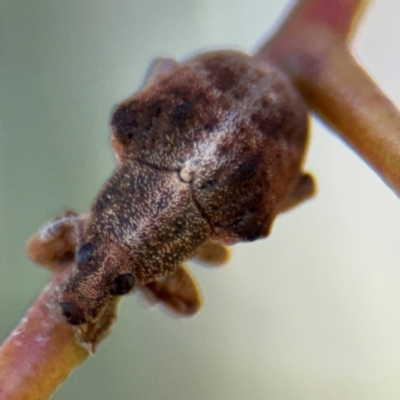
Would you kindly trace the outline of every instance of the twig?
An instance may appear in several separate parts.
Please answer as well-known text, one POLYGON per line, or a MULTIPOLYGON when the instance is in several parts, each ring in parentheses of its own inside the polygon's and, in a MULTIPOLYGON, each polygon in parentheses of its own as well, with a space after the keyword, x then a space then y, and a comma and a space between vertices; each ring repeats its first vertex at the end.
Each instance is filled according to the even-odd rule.
POLYGON ((334 127, 338 132, 376 171, 399 196, 400 192, 400 112, 355 60, 348 47, 348 41, 353 31, 355 23, 369 1, 363 0, 304 0, 298 4, 278 31, 258 52, 258 57, 276 64, 292 78, 309 104, 326 122, 334 127))
POLYGON ((74 331, 70 325, 66 323, 59 310, 58 299, 57 295, 59 288, 69 275, 69 267, 64 272, 56 273, 51 283, 45 287, 42 293, 28 311, 18 327, 12 333, 0 349, 0 400, 38 400, 47 399, 68 376, 73 369, 88 357, 89 351, 80 345, 76 339, 74 331))

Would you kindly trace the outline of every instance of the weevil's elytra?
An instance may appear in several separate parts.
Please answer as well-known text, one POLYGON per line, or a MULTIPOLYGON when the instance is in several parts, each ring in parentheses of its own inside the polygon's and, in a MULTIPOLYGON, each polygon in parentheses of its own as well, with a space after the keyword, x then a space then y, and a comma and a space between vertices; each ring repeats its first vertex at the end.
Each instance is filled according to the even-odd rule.
POLYGON ((137 287, 165 304, 177 313, 188 314, 195 312, 200 305, 199 295, 194 282, 182 264, 186 259, 203 253, 199 249, 208 243, 234 243, 240 241, 251 241, 267 236, 277 214, 310 196, 313 191, 313 180, 301 170, 307 139, 307 118, 305 106, 288 80, 272 66, 264 64, 241 52, 223 51, 201 54, 179 65, 171 60, 157 62, 150 82, 146 82, 143 89, 117 107, 111 118, 112 142, 119 164, 95 200, 87 218, 81 220, 76 260, 77 267, 61 295, 63 313, 72 324, 96 321, 109 297, 129 292, 136 282, 137 287))

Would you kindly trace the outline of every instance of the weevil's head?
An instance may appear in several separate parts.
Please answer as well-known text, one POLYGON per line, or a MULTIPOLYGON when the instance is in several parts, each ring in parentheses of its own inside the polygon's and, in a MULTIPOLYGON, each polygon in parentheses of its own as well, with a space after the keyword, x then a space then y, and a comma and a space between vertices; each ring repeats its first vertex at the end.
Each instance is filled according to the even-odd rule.
POLYGON ((103 244, 90 241, 81 246, 78 250, 76 256, 76 267, 61 295, 60 304, 63 314, 69 323, 73 325, 79 325, 87 322, 94 323, 101 315, 111 297, 124 295, 132 291, 136 281, 134 275, 130 272, 128 268, 132 263, 127 253, 121 247, 116 244, 111 242, 104 246, 103 244))

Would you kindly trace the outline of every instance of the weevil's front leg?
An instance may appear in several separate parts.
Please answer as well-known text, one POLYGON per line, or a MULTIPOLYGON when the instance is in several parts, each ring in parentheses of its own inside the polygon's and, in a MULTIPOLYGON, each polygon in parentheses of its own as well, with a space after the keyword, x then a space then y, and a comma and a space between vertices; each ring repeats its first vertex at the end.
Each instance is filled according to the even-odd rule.
POLYGON ((315 180, 311 174, 307 173, 303 173, 300 178, 293 190, 285 200, 281 206, 280 212, 285 212, 290 210, 299 204, 307 200, 316 194, 316 185, 315 180))
POLYGON ((65 264, 74 260, 76 246, 82 241, 81 238, 83 234, 84 228, 88 218, 88 214, 79 214, 73 211, 67 211, 57 216, 44 226, 37 234, 32 237, 28 243, 27 248, 28 255, 33 262, 53 269, 61 267, 65 264))
POLYGON ((162 305, 169 311, 178 316, 189 316, 194 314, 200 309, 202 302, 201 294, 195 281, 188 271, 185 266, 181 265, 171 274, 148 284, 136 287, 148 303, 153 304, 158 303, 162 305))
POLYGON ((195 252, 192 257, 193 260, 201 263, 207 266, 220 266, 225 264, 229 261, 231 254, 230 250, 227 246, 217 242, 211 240, 207 240, 195 252))

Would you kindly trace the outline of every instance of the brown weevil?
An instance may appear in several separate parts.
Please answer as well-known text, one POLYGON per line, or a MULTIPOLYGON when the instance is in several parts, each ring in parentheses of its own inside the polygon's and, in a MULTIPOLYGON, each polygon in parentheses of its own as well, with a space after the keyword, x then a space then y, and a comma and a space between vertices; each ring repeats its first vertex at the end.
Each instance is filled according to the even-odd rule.
POLYGON ((232 244, 241 241, 252 241, 267 236, 276 215, 310 197, 315 189, 311 175, 302 172, 302 164, 307 145, 308 128, 306 107, 288 79, 274 67, 238 51, 219 51, 198 55, 181 64, 169 59, 156 61, 141 90, 116 108, 111 119, 112 143, 118 162, 118 166, 95 200, 89 214, 81 215, 69 211, 53 220, 42 230, 28 251, 35 262, 54 266, 75 258, 76 266, 60 297, 61 310, 68 321, 75 325, 96 321, 109 298, 126 294, 136 287, 147 296, 159 301, 178 314, 192 314, 200 307, 200 296, 195 284, 182 263, 193 256, 217 263, 225 259, 223 244, 232 244))

